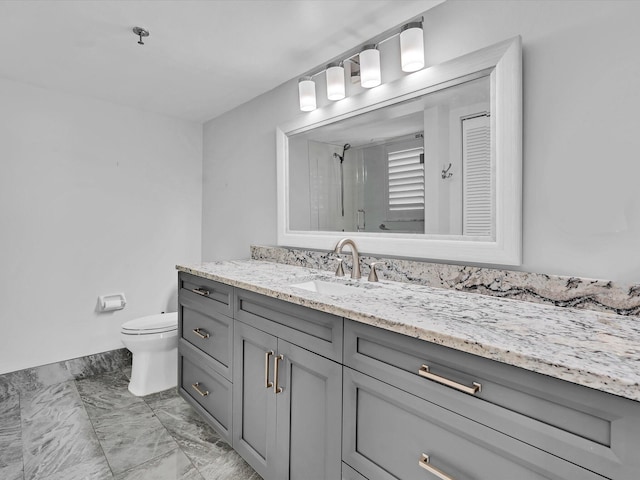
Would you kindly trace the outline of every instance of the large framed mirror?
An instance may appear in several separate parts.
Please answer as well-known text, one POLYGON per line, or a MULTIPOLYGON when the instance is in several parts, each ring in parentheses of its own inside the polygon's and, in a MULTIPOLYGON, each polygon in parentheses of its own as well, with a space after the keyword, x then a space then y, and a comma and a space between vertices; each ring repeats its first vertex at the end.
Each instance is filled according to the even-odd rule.
POLYGON ((330 250, 341 237, 353 237, 361 251, 369 254, 490 264, 519 265, 521 261, 522 157, 522 101, 521 40, 517 37, 432 67, 309 113, 277 128, 278 204, 278 245, 330 250))

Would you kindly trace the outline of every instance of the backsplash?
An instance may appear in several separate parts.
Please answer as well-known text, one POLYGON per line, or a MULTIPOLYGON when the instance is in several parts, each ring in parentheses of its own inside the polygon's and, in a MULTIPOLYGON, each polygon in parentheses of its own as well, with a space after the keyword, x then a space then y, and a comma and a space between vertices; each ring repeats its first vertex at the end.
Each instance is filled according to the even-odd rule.
MULTIPOLYGON (((377 267, 380 279, 417 284, 545 304, 598 311, 630 316, 640 316, 640 284, 625 285, 603 280, 542 274, 467 266, 443 264, 360 255, 363 278, 369 273, 369 263, 383 260, 385 264, 377 267)), ((260 260, 331 271, 335 270, 337 255, 332 252, 305 250, 283 247, 251 246, 251 259, 260 260)), ((351 256, 348 252, 339 256, 344 260, 346 276, 351 270, 351 256)))

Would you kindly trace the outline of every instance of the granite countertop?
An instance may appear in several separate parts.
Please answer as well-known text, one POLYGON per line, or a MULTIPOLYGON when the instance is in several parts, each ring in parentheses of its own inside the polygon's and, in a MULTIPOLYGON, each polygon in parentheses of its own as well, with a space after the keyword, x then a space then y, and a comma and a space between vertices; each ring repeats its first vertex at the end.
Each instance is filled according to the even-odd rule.
POLYGON ((376 283, 352 280, 348 277, 336 278, 331 272, 264 261, 244 260, 213 262, 195 265, 177 265, 178 270, 269 296, 456 349, 631 399, 640 401, 640 318, 551 306, 407 283, 381 281, 376 283), (317 293, 290 286, 313 280, 351 284, 355 294, 331 295, 317 293))

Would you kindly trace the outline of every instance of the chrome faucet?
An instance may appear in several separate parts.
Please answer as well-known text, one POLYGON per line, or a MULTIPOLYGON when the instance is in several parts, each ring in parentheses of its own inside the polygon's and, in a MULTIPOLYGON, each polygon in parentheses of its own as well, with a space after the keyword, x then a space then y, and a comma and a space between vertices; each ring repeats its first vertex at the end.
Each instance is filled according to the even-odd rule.
POLYGON ((353 259, 353 266, 351 274, 351 279, 357 279, 361 278, 361 274, 359 260, 359 254, 356 246, 354 241, 348 238, 343 238, 335 245, 334 253, 338 254, 342 253, 342 250, 345 245, 349 245, 351 247, 351 251, 353 259))

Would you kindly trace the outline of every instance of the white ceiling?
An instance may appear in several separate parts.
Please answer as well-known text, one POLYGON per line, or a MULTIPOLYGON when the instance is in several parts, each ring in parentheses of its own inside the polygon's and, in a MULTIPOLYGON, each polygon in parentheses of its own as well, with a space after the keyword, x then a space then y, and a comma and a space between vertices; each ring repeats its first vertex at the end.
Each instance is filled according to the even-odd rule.
POLYGON ((1 0, 0 6, 0 77, 61 91, 100 99, 149 111, 199 122, 211 119, 323 63, 438 4, 444 0, 139 0, 1 0), (151 32, 141 47, 131 29, 139 25, 151 32))

